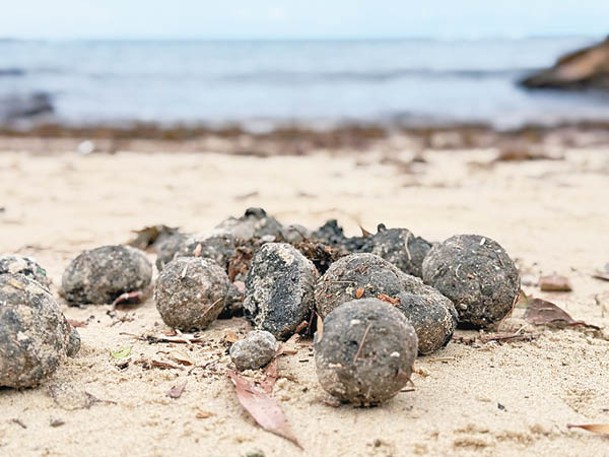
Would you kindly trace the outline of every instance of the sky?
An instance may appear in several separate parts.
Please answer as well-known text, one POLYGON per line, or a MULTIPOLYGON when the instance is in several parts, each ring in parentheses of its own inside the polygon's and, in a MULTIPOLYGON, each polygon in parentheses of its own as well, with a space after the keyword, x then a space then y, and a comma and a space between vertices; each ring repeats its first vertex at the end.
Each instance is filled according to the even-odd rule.
POLYGON ((427 37, 438 38, 462 38, 570 35, 604 36, 609 34, 609 0, 374 0, 16 0, 7 0, 0 16, 0 38, 65 39, 290 39, 427 37))

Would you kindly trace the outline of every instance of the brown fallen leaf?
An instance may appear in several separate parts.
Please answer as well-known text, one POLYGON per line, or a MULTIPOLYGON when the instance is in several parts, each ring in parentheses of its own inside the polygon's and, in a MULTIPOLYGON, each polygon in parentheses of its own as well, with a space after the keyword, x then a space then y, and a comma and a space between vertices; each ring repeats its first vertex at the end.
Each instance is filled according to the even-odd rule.
POLYGON ((358 299, 362 298, 365 292, 364 288, 360 287, 358 287, 355 292, 355 297, 358 299))
POLYGON ((206 419, 211 417, 215 415, 214 413, 208 411, 198 410, 195 416, 198 419, 206 419))
POLYGON ((572 287, 568 278, 564 276, 554 274, 540 277, 539 282, 539 286, 542 291, 559 292, 568 292, 572 291, 572 287))
POLYGON ((159 225, 147 226, 140 230, 132 231, 137 235, 132 239, 127 244, 133 247, 144 250, 156 244, 161 238, 177 233, 179 229, 160 224, 159 225))
POLYGON ((551 302, 537 298, 531 298, 529 301, 523 317, 527 321, 535 325, 543 325, 563 327, 583 327, 598 330, 601 328, 582 321, 576 321, 566 312, 551 302))
POLYGON ((166 393, 166 396, 173 399, 177 399, 181 397, 184 392, 187 385, 187 381, 184 382, 184 383, 174 386, 166 393))
POLYGON ((594 433, 603 434, 609 434, 609 423, 601 424, 567 424, 567 428, 571 429, 572 428, 580 428, 594 433))
POLYGON ((300 448, 303 449, 293 432, 284 414, 276 400, 244 378, 238 372, 230 370, 228 374, 235 386, 236 393, 239 401, 243 408, 253 417, 257 424, 266 430, 290 441, 300 448))
POLYGON ((75 320, 71 319, 67 319, 68 322, 72 327, 77 328, 84 328, 88 326, 88 323, 84 321, 75 320))
POLYGON ((398 298, 388 296, 388 295, 382 293, 378 295, 377 294, 377 299, 388 303, 395 306, 396 305, 400 302, 398 298))

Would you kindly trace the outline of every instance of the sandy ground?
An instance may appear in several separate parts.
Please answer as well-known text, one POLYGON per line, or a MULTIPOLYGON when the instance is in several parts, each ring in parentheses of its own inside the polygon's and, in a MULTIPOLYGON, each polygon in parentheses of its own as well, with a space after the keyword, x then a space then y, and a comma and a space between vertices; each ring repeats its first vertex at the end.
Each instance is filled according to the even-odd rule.
MULTIPOLYGON (((247 206, 261 206, 284 222, 315 226, 336 217, 351 235, 358 232, 358 223, 372 231, 378 222, 405 227, 426 238, 438 241, 457 233, 478 233, 497 239, 520 264, 527 293, 551 299, 577 318, 604 328, 604 332, 537 329, 534 340, 500 344, 451 342, 446 348, 417 362, 422 374, 413 375, 415 390, 402 393, 381 407, 369 409, 330 406, 316 379, 310 342, 296 343, 297 354, 279 358, 280 378, 273 389, 305 451, 257 427, 239 405, 226 373, 229 361, 225 354, 231 334, 243 334, 248 326, 243 320, 219 321, 204 333, 205 343, 194 345, 147 344, 128 335, 160 335, 165 329, 151 301, 110 316, 108 306, 63 309, 68 318, 88 322, 80 331, 83 346, 77 358, 68 360, 45 385, 28 391, 0 390, 0 456, 162 456, 177 455, 244 456, 259 450, 266 456, 353 456, 464 455, 609 456, 609 438, 565 427, 570 423, 609 422, 609 283, 589 277, 591 272, 609 260, 609 149, 566 150, 563 160, 491 164, 494 151, 427 151, 427 163, 409 164, 410 154, 386 156, 377 150, 355 156, 321 153, 308 156, 263 158, 208 154, 119 153, 82 156, 72 152, 44 156, 7 150, 0 155, 0 252, 33 255, 47 268, 57 289, 64 267, 80 250, 128 240, 133 230, 161 222, 191 231, 206 231, 230 215, 240 216, 247 206), (555 295, 541 293, 534 283, 541 272, 566 274, 572 282, 575 292, 555 295), (128 367, 120 368, 109 352, 132 346, 128 367), (166 397, 168 389, 188 382, 179 400, 166 397), (151 367, 151 361, 170 362, 177 368, 151 367), (175 360, 190 359, 194 366, 179 366, 175 360)), ((477 333, 461 333, 467 340, 477 333)))

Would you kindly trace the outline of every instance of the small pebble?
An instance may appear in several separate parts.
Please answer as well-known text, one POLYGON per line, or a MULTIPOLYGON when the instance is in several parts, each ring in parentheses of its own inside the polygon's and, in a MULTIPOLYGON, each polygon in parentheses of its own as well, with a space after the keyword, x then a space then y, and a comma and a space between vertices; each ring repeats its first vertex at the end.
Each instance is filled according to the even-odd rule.
POLYGON ((276 340, 272 334, 266 331, 255 330, 248 333, 245 338, 235 342, 230 349, 230 355, 231 359, 239 371, 251 369, 256 370, 268 364, 273 358, 275 354, 276 340))
POLYGON ((317 375, 323 389, 340 400, 360 406, 369 406, 381 403, 395 396, 409 381, 417 352, 417 337, 414 329, 406 317, 391 305, 377 299, 362 299, 349 302, 338 307, 326 316, 323 331, 316 334, 314 346, 317 375))
POLYGON ((497 323, 510 312, 519 294, 520 282, 517 267, 507 253, 495 240, 479 235, 456 235, 436 245, 429 251, 423 263, 423 280, 452 300, 459 315, 459 325, 468 328, 484 328, 497 323))
POLYGON ((128 246, 105 246, 83 252, 70 262, 63 275, 61 293, 71 305, 96 304, 108 304, 124 293, 141 291, 150 285, 152 274, 152 266, 142 251, 128 246))
POLYGON ((256 252, 252 260, 246 280, 246 291, 243 305, 245 314, 253 323, 256 329, 266 330, 279 339, 286 339, 290 337, 301 323, 309 319, 310 314, 314 307, 314 299, 313 295, 314 287, 319 275, 313 263, 305 257, 294 247, 285 243, 267 243, 256 252))
POLYGON ((198 257, 178 257, 167 264, 159 275, 155 287, 154 297, 157 309, 163 320, 168 326, 184 331, 195 331, 204 329, 217 318, 223 309, 229 285, 228 277, 222 268, 212 260, 198 257))
POLYGON ((36 281, 21 274, 0 274, 0 387, 24 388, 37 386, 54 373, 65 356, 74 356, 80 350, 80 338, 77 331, 70 326, 62 313, 58 304, 48 290, 36 281))

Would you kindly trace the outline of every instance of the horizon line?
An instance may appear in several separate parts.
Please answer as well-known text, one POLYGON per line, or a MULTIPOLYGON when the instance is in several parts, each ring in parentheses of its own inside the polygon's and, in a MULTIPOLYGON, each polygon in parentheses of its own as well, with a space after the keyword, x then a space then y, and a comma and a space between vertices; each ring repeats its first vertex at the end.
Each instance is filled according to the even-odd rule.
POLYGON ((357 42, 366 41, 370 42, 395 41, 426 41, 449 42, 489 41, 496 40, 513 41, 535 39, 587 38, 594 39, 604 39, 607 34, 571 33, 563 34, 546 34, 514 35, 506 34, 471 36, 433 36, 429 35, 405 36, 337 36, 315 37, 185 37, 154 37, 150 36, 146 37, 17 37, 0 37, 0 43, 13 42, 174 42, 178 43, 193 42, 275 42, 357 42))

